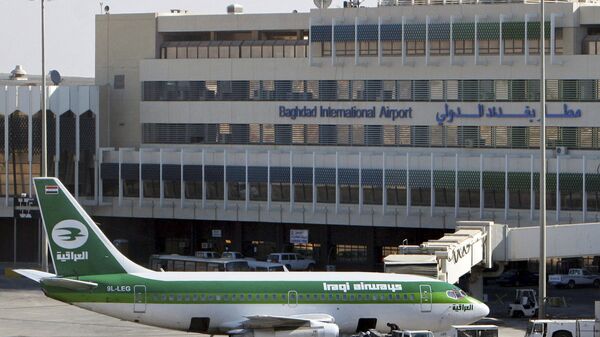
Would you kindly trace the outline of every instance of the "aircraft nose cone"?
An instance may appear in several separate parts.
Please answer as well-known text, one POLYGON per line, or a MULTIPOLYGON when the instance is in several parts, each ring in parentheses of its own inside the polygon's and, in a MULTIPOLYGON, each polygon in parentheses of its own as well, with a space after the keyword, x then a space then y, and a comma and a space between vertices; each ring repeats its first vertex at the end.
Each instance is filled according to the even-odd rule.
POLYGON ((482 318, 486 317, 489 313, 490 312, 489 308, 486 304, 482 303, 478 303, 476 306, 476 307, 475 311, 478 318, 482 318))

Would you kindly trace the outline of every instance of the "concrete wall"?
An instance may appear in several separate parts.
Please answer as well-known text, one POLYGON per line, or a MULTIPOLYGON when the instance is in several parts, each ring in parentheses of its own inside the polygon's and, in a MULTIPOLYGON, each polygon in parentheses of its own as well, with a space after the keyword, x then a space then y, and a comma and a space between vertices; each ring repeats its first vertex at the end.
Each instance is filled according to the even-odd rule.
POLYGON ((139 64, 142 59, 156 58, 156 14, 101 15, 96 15, 96 85, 109 85, 110 116, 109 121, 110 146, 134 146, 140 144, 141 130, 139 119, 139 103, 141 95, 141 86, 139 82, 139 64), (114 89, 114 75, 125 75, 125 84, 123 89, 114 89))

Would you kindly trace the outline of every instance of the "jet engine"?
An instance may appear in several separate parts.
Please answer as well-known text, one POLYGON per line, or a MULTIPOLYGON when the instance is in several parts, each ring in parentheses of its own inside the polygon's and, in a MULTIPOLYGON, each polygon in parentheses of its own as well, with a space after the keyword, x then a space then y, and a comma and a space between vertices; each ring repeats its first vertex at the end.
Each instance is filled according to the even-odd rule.
POLYGON ((247 329, 244 333, 236 335, 236 337, 339 337, 339 327, 335 324, 331 323, 311 322, 310 326, 302 326, 293 328, 291 327, 280 327, 273 329, 247 329))

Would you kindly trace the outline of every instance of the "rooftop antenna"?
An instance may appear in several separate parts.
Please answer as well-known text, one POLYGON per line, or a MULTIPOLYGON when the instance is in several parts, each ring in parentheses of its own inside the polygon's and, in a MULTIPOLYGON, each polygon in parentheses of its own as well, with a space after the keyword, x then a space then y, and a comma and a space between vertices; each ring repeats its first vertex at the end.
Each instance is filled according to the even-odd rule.
POLYGON ((60 74, 57 70, 51 70, 50 73, 50 78, 54 85, 59 85, 62 81, 63 80, 60 74))
POLYGON ((321 9, 325 9, 329 7, 331 5, 332 1, 333 0, 313 0, 314 3, 317 8, 321 9))

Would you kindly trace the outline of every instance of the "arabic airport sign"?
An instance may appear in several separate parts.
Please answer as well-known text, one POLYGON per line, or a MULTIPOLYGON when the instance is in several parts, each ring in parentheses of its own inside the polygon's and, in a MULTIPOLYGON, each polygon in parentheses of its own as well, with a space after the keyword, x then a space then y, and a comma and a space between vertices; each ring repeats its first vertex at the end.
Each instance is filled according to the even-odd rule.
MULTIPOLYGON (((504 111, 503 107, 498 105, 481 103, 477 104, 476 112, 466 112, 459 106, 452 106, 446 103, 443 109, 435 115, 436 122, 440 125, 451 123, 458 119, 472 119, 495 118, 520 118, 529 120, 530 123, 536 121, 537 112, 536 109, 527 105, 521 110, 504 111)), ((580 118, 582 115, 582 110, 577 108, 571 108, 568 104, 564 103, 560 112, 556 113, 550 113, 547 108, 546 117, 548 118, 580 118)))

